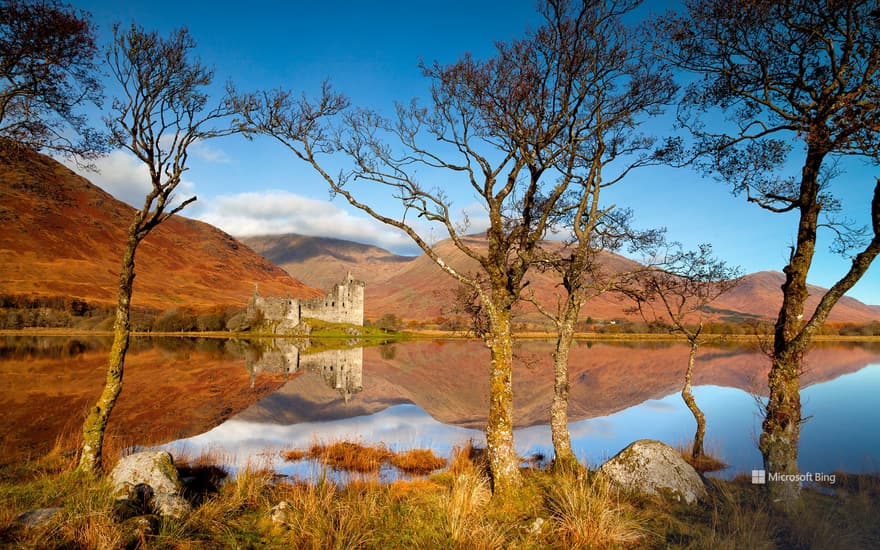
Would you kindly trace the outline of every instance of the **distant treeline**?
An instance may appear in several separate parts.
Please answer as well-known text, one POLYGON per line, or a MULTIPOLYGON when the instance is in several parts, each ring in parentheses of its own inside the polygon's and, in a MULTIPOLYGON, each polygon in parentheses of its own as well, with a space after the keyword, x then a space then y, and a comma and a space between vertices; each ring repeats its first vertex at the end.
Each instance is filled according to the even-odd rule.
MULTIPOLYGON (((82 330, 112 330, 115 317, 115 307, 107 304, 93 304, 77 298, 63 297, 15 295, 0 294, 0 329, 13 330, 28 328, 68 328, 82 330)), ((211 332, 241 329, 245 315, 243 308, 232 306, 218 306, 201 310, 179 307, 162 310, 143 308, 133 308, 131 312, 131 329, 138 332, 211 332)))
MULTIPOLYGON (((26 328, 67 328, 81 330, 112 330, 116 308, 106 304, 93 304, 78 298, 0 294, 0 329, 14 330, 26 328)), ((140 308, 131 310, 132 330, 139 332, 214 332, 247 330, 252 320, 247 320, 245 309, 235 306, 218 306, 201 310, 179 307, 162 310, 140 308)), ((668 334, 671 328, 665 323, 636 321, 627 319, 601 320, 588 318, 579 322, 576 328, 580 332, 604 334, 668 334)), ((365 319, 365 326, 375 326, 390 331, 413 329, 436 329, 466 333, 468 326, 463 320, 441 316, 427 321, 405 320, 393 314, 386 314, 375 320, 365 319)), ((751 319, 743 321, 709 322, 704 325, 703 333, 729 335, 770 334, 773 326, 768 322, 751 319)), ((880 320, 868 323, 826 323, 818 333, 823 335, 860 336, 880 336, 880 320)), ((519 332, 552 330, 549 325, 529 322, 517 322, 514 328, 519 332)))
MULTIPOLYGON (((648 322, 625 319, 599 320, 589 318, 577 322, 576 332, 603 334, 668 334, 672 331, 670 326, 661 322, 648 322)), ((732 335, 773 334, 773 325, 769 321, 754 319, 712 322, 705 322, 702 333, 714 335, 732 335)), ((398 329, 430 329, 466 332, 469 328, 468 323, 461 319, 442 317, 437 317, 429 321, 403 320, 391 315, 394 327, 398 329)), ((819 335, 862 336, 880 336, 880 320, 867 323, 827 323, 818 331, 819 335)), ((553 327, 546 323, 532 322, 514 322, 514 331, 519 332, 553 332, 553 327)), ((389 314, 374 323, 378 326, 389 322, 389 314)))

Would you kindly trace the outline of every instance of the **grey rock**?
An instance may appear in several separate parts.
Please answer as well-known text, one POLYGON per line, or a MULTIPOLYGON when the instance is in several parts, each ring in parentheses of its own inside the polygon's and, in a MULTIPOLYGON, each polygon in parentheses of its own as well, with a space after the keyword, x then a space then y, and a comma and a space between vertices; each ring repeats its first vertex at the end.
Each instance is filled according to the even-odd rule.
POLYGON ((649 495, 667 494, 678 500, 683 500, 689 504, 706 498, 707 494, 705 486, 699 474, 682 457, 674 448, 662 442, 653 440, 640 440, 631 444, 599 468, 598 472, 608 478, 612 483, 626 490, 649 495))
POLYGON ((63 508, 58 507, 53 507, 30 510, 19 514, 16 518, 15 523, 28 528, 34 528, 39 527, 51 521, 63 508))
POLYGON ((293 511, 293 507, 286 501, 282 501, 270 509, 270 519, 274 525, 289 525, 290 521, 290 513, 293 511))
POLYGON ((117 500, 115 508, 122 517, 128 517, 142 513, 146 503, 160 515, 180 518, 191 510, 191 505, 181 496, 182 485, 170 454, 164 451, 148 451, 133 454, 121 459, 110 474, 117 500))
POLYGON ((153 507, 161 516, 177 518, 181 518, 190 512, 192 508, 189 502, 184 498, 177 494, 160 493, 154 496, 153 501, 153 507))

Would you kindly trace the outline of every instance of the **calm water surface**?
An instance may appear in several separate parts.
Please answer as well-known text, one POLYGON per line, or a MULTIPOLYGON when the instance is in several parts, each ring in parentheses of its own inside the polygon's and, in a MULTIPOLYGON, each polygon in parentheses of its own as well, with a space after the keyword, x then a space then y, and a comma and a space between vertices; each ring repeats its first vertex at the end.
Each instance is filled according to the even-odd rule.
MULTIPOLYGON (((314 476, 315 465, 283 462, 278 451, 345 439, 382 444, 397 450, 427 446, 444 455, 468 441, 482 442, 488 391, 487 376, 488 352, 479 341, 424 341, 310 354, 304 343, 278 340, 259 344, 236 341, 177 339, 137 339, 130 353, 124 391, 111 421, 110 434, 125 445, 161 445, 181 455, 211 453, 236 469, 248 464, 267 465, 286 475, 314 476)), ((665 343, 618 344, 577 342, 571 353, 570 428, 576 453, 586 464, 597 465, 636 439, 658 439, 676 446, 687 446, 693 435, 695 421, 679 395, 687 354, 686 345, 665 343)), ((109 341, 97 339, 6 338, 0 344, 0 453, 10 456, 23 449, 46 450, 64 433, 78 429, 84 412, 101 391, 109 341)), ((808 355, 801 396, 807 421, 802 430, 800 465, 802 472, 877 472, 880 461, 880 400, 880 344, 836 344, 818 346, 808 355)), ((732 466, 719 474, 728 477, 761 466, 756 444, 760 429, 762 396, 766 394, 767 358, 752 346, 736 345, 702 347, 696 368, 694 394, 707 418, 707 449, 732 466)), ((514 376, 516 445, 521 456, 552 455, 548 412, 552 392, 551 341, 528 341, 518 344, 514 376)))
MULTIPOLYGON (((427 446, 444 455, 465 441, 484 442, 482 426, 485 421, 485 352, 479 342, 401 343, 392 348, 357 350, 331 356, 315 356, 304 369, 302 355, 296 376, 277 391, 208 432, 168 444, 169 449, 195 454, 210 452, 223 456, 235 467, 260 462, 285 475, 314 476, 315 464, 283 462, 278 450, 309 447, 312 443, 345 440, 384 444, 396 450, 427 446)), ((675 446, 687 446, 693 435, 695 421, 678 394, 687 348, 680 344, 632 345, 577 345, 572 355, 572 443, 581 461, 596 466, 636 439, 657 439, 675 446)), ((809 358, 802 398, 807 421, 802 430, 800 467, 804 472, 877 472, 880 455, 880 432, 874 428, 880 416, 880 353, 875 346, 839 345, 818 347, 809 358)), ((731 466, 717 475, 729 477, 761 466, 757 444, 768 360, 756 350, 741 346, 721 348, 706 346, 697 365, 695 397, 708 419, 707 449, 731 466)), ((519 346, 519 365, 515 372, 516 420, 515 442, 520 456, 552 456, 548 409, 552 388, 551 367, 547 359, 550 342, 528 342, 519 346)))

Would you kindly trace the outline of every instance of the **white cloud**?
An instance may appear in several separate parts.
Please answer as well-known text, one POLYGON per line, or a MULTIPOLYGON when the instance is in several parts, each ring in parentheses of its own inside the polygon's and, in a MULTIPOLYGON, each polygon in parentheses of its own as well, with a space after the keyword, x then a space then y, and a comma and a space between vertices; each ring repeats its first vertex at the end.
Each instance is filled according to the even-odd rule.
POLYGON ((222 150, 216 147, 209 145, 203 141, 197 141, 191 145, 190 152, 196 157, 206 162, 212 163, 229 164, 231 161, 228 155, 222 150))
POLYGON ((132 155, 121 150, 115 150, 94 162, 99 172, 83 172, 78 170, 74 164, 66 163, 68 167, 78 172, 96 185, 116 198, 136 207, 142 206, 145 195, 151 190, 148 167, 132 155))
MULTIPOLYGON (((67 166, 119 200, 137 208, 142 208, 145 197, 151 189, 149 171, 146 165, 131 154, 122 150, 115 150, 95 162, 98 172, 85 172, 81 170, 71 161, 64 161, 67 166)), ((175 191, 173 204, 177 204, 183 199, 191 197, 195 194, 195 184, 188 180, 182 180, 175 191)))
POLYGON ((194 217, 218 227, 235 236, 247 236, 273 234, 294 233, 316 236, 332 237, 377 245, 398 253, 417 254, 417 249, 411 239, 401 231, 387 226, 365 215, 355 215, 326 200, 319 200, 280 190, 262 191, 220 196, 201 203, 198 211, 194 213, 194 217))

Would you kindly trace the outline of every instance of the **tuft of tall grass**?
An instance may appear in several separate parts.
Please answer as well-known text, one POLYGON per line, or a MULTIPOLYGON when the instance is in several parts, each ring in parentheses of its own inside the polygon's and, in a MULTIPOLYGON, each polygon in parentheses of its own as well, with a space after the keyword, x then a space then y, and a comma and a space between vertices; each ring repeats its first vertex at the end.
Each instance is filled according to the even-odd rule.
POLYGON ((440 457, 436 456, 430 449, 415 449, 395 453, 382 446, 367 446, 352 442, 343 441, 326 444, 314 444, 308 450, 296 449, 288 450, 281 453, 282 457, 288 461, 294 461, 311 458, 336 469, 362 473, 374 473, 380 470, 382 464, 389 463, 403 472, 416 475, 425 475, 446 466, 446 461, 440 457))
POLYGON ((771 511, 762 495, 751 486, 745 486, 738 482, 729 483, 710 480, 712 502, 708 529, 704 529, 691 540, 691 547, 707 547, 732 550, 742 548, 752 548, 757 550, 777 548, 776 539, 779 533, 779 524, 772 516, 771 511))
POLYGON ((413 449, 408 451, 392 454, 390 458, 390 463, 400 470, 406 473, 418 475, 424 475, 436 470, 440 469, 446 466, 446 460, 437 456, 429 449, 413 449))
POLYGON ((618 546, 634 546, 645 536, 645 530, 643 523, 636 515, 634 509, 623 501, 607 480, 601 476, 595 476, 588 480, 585 476, 557 476, 548 490, 546 504, 553 525, 561 541, 568 547, 585 548, 618 546))
POLYGON ((334 483, 322 482, 318 483, 284 485, 278 492, 284 503, 277 513, 278 518, 287 529, 282 538, 289 547, 304 548, 359 548, 369 545, 373 539, 375 529, 373 524, 384 506, 384 490, 375 488, 349 489, 339 490, 334 483))
POLYGON ((702 473, 713 472, 726 469, 729 465, 716 457, 714 451, 706 452, 695 458, 692 452, 693 442, 679 445, 676 448, 683 459, 691 465, 697 472, 702 473))
POLYGON ((371 447, 348 441, 340 441, 325 445, 315 444, 309 449, 308 456, 336 469, 365 473, 378 472, 383 462, 389 459, 392 453, 383 447, 371 447))

